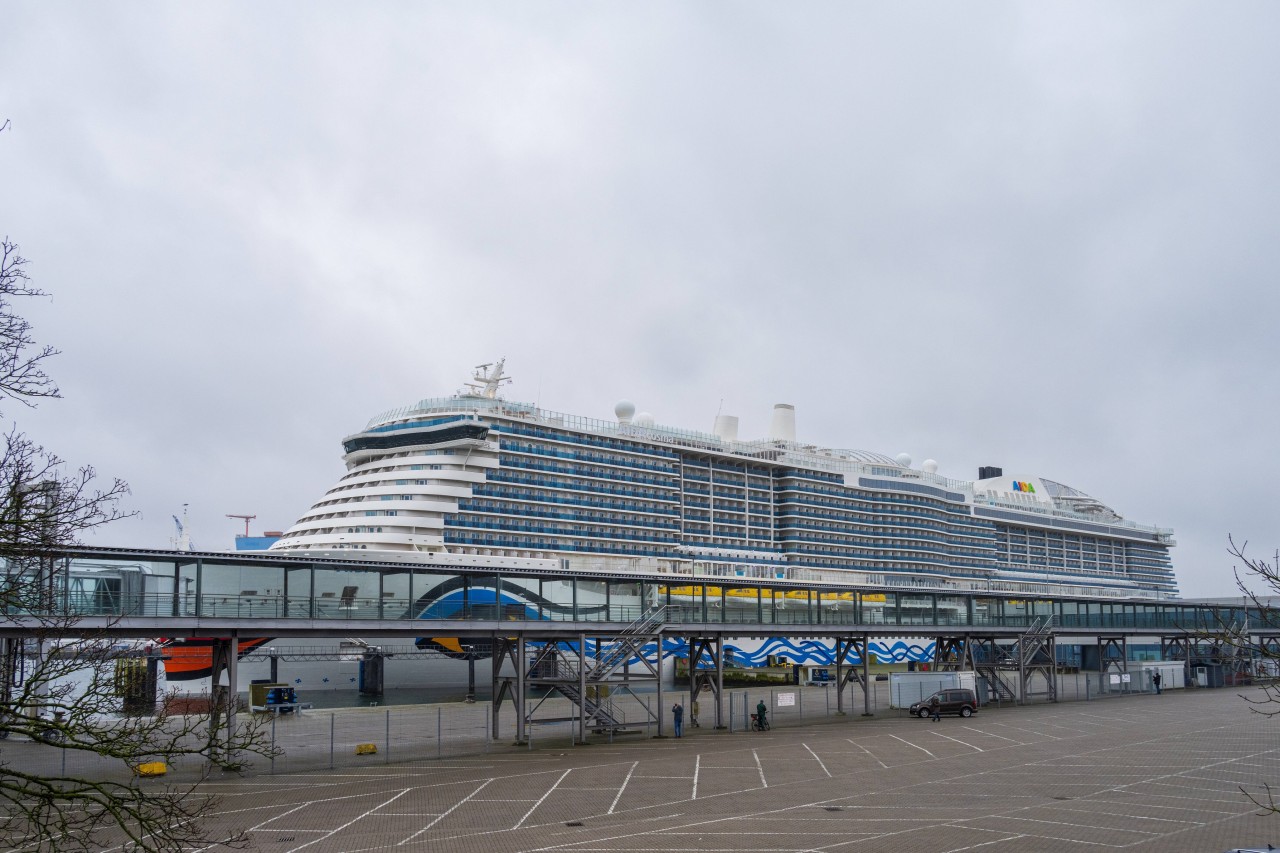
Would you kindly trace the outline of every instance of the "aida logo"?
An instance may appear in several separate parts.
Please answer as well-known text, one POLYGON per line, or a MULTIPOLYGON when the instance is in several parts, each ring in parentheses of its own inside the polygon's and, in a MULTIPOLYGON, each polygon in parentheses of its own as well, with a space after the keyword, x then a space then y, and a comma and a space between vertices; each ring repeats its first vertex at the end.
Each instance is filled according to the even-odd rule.
POLYGON ((1020 492, 1035 493, 1034 486, 1029 482, 1013 481, 1013 490, 1016 492, 1020 492))

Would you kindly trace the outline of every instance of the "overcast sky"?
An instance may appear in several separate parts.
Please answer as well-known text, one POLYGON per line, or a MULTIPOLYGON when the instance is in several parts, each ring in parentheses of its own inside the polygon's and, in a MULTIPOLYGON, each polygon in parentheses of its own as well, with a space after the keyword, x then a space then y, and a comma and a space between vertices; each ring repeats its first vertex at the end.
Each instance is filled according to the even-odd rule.
POLYGON ((1280 546, 1277 518, 1280 208, 1280 7, 1272 3, 320 3, 220 4, 7 2, 0 17, 0 209, 0 231, 21 245, 33 280, 53 297, 23 305, 39 339, 63 350, 50 367, 65 396, 29 412, 10 402, 2 412, 65 459, 129 481, 138 516, 86 540, 93 544, 168 547, 185 503, 196 548, 228 549, 243 525, 226 514, 256 514, 252 532, 286 528, 340 476, 342 439, 383 410, 455 391, 475 364, 504 356, 515 381, 507 397, 603 419, 623 397, 668 425, 709 430, 717 410, 741 416, 743 438, 764 437, 774 402, 795 403, 801 440, 939 460, 941 475, 972 480, 980 465, 1000 465, 1011 478, 1049 477, 1092 494, 1132 520, 1176 529, 1175 566, 1184 595, 1233 594, 1228 533, 1264 557, 1280 546))

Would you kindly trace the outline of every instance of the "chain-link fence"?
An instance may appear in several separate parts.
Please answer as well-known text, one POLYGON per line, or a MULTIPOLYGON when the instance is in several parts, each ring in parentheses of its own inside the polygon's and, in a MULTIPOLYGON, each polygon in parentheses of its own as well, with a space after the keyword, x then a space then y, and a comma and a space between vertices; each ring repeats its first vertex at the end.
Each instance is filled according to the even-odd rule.
MULTIPOLYGON (((261 741, 276 753, 274 760, 252 755, 238 757, 250 774, 320 772, 379 764, 440 761, 494 751, 531 750, 566 747, 579 738, 576 704, 553 692, 528 701, 533 718, 526 726, 526 740, 517 744, 514 706, 508 701, 501 707, 495 735, 490 702, 306 710, 276 715, 238 713, 238 726, 259 725, 261 741)), ((748 732, 761 703, 771 727, 786 727, 839 719, 836 689, 834 683, 821 686, 767 686, 726 689, 719 724, 730 733, 748 732)), ((601 706, 622 726, 616 731, 588 732, 588 741, 599 743, 615 739, 642 739, 658 735, 657 715, 662 714, 662 734, 674 735, 673 705, 682 705, 684 736, 699 736, 716 726, 715 701, 705 688, 694 703, 688 690, 663 690, 661 709, 655 692, 600 697, 601 706)), ((117 759, 106 759, 90 751, 11 738, 4 743, 5 759, 35 771, 97 779, 129 779, 134 771, 117 759)), ((940 676, 935 683, 925 678, 898 685, 896 696, 889 681, 872 680, 867 702, 860 685, 845 686, 843 708, 846 717, 858 717, 868 708, 875 715, 906 715, 910 703, 924 700, 935 691, 957 686, 953 678, 940 676)), ((1061 673, 1056 676, 1057 701, 1087 701, 1156 692, 1150 672, 1061 673)), ((198 756, 189 756, 170 763, 167 781, 191 781, 210 771, 198 756)), ((1026 703, 1044 702, 1050 697, 1043 681, 1032 679, 1026 703)), ((978 677, 978 694, 983 707, 1010 706, 993 700, 995 693, 978 677)), ((1016 692, 1017 674, 1007 684, 1016 692)))

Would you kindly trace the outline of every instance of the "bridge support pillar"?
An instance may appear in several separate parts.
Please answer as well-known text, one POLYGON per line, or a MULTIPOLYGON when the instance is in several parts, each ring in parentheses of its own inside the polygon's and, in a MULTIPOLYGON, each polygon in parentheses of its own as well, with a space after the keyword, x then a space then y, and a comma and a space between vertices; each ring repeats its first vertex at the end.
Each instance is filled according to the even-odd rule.
POLYGON ((704 688, 712 694, 714 704, 714 728, 724 729, 722 701, 724 658, 722 633, 709 637, 688 637, 690 676, 690 711, 704 688), (710 670, 699 668, 703 661, 708 655, 714 668, 710 670))
POLYGON ((845 714, 844 703, 844 690, 846 685, 855 682, 860 684, 864 693, 864 715, 870 715, 868 646, 869 637, 835 637, 835 660, 837 692, 837 713, 841 715, 845 714), (861 671, 852 661, 851 657, 857 657, 861 665, 861 671))
POLYGON ((235 729, 235 719, 238 702, 238 638, 233 631, 232 638, 214 638, 211 650, 211 700, 208 733, 211 756, 227 764, 233 763, 230 752, 235 729))
POLYGON ((495 741, 500 737, 500 712, 502 704, 509 698, 513 704, 515 717, 516 746, 525 744, 525 723, 526 719, 524 686, 526 666, 524 638, 522 634, 514 638, 494 637, 491 642, 492 654, 492 671, 491 714, 492 736, 495 741), (513 674, 506 676, 503 672, 507 664, 511 664, 513 674))

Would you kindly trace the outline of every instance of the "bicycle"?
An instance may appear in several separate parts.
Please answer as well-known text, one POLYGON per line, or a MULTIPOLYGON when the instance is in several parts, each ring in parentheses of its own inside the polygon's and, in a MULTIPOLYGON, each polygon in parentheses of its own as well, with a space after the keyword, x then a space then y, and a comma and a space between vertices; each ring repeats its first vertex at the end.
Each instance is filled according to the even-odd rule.
POLYGON ((750 715, 752 731, 768 731, 771 727, 767 718, 754 713, 750 715))

